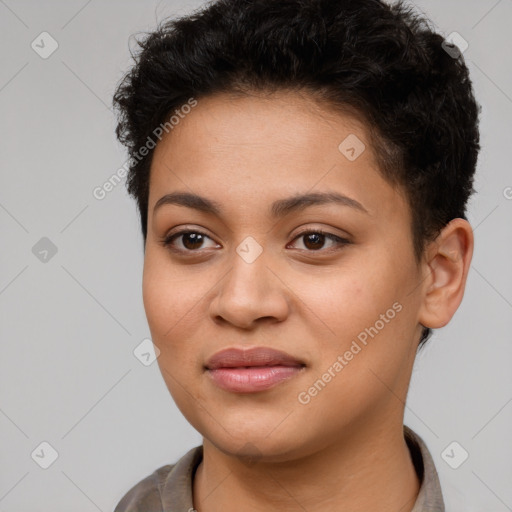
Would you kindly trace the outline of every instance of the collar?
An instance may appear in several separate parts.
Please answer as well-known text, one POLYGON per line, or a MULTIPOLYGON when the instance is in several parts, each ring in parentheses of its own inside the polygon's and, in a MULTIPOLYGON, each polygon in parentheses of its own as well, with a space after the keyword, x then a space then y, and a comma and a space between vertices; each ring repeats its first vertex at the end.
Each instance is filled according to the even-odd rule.
POLYGON ((412 460, 421 483, 419 492, 413 508, 411 512, 445 512, 445 510, 439 478, 431 455, 423 439, 408 427, 404 425, 404 437, 409 448, 412 460))
MULTIPOLYGON (((203 446, 201 445, 190 450, 173 465, 167 465, 160 468, 153 473, 151 480, 157 489, 153 488, 152 496, 159 494, 162 508, 162 512, 181 511, 193 510, 193 480, 195 472, 203 457, 203 446)), ((411 512, 445 512, 445 508, 438 476, 431 454, 421 437, 408 427, 404 425, 404 437, 410 451, 412 460, 420 481, 420 490, 413 508, 411 512)), ((140 507, 144 507, 146 502, 142 493, 138 493, 135 485, 132 496, 140 507)), ((116 509, 116 512, 132 512, 145 510, 143 508, 129 509, 116 509)))

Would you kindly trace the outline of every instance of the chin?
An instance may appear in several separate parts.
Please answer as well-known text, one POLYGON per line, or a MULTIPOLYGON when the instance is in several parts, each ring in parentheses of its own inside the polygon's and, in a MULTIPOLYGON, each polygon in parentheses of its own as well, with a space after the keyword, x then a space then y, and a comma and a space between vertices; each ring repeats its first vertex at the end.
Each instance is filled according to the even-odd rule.
POLYGON ((316 441, 305 438, 303 433, 295 425, 296 431, 287 430, 273 431, 268 428, 268 424, 246 428, 239 430, 232 430, 228 424, 218 425, 214 427, 210 425, 205 430, 204 425, 194 426, 204 438, 206 444, 210 444, 227 456, 235 457, 252 465, 258 461, 272 463, 292 461, 312 453, 321 448, 316 441))

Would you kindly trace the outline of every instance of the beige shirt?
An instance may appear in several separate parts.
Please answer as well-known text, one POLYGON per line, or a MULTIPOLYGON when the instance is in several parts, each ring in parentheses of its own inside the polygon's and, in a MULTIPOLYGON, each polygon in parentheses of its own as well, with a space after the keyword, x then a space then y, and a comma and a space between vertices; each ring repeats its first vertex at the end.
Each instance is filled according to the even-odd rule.
MULTIPOLYGON (((202 459, 203 447, 199 446, 189 451, 173 465, 166 465, 161 467, 132 487, 124 496, 116 507, 114 512, 193 512, 193 480, 195 471, 202 459)), ((412 512, 445 512, 445 508, 438 476, 431 455, 422 439, 409 428, 404 425, 404 435, 419 479, 421 483, 419 493, 412 512)))

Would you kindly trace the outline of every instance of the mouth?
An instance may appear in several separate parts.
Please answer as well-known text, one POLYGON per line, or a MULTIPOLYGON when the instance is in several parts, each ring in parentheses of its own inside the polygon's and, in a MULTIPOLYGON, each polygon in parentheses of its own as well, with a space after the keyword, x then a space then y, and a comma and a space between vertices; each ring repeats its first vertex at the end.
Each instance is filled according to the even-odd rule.
POLYGON ((208 361, 205 366, 205 370, 213 383, 222 389, 236 393, 253 393, 269 389, 300 374, 306 366, 304 362, 286 353, 267 347, 258 347, 247 349, 229 348, 216 353, 208 361))

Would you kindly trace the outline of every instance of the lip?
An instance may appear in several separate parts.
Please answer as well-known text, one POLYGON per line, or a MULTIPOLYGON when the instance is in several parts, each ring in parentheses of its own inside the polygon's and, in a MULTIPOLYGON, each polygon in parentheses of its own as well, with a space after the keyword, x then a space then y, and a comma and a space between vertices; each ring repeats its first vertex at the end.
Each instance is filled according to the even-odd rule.
POLYGON ((228 391, 238 393, 252 393, 267 390, 299 374, 305 366, 304 362, 284 352, 267 347, 254 347, 246 349, 241 349, 233 347, 216 352, 207 362, 204 368, 216 386, 228 391))

